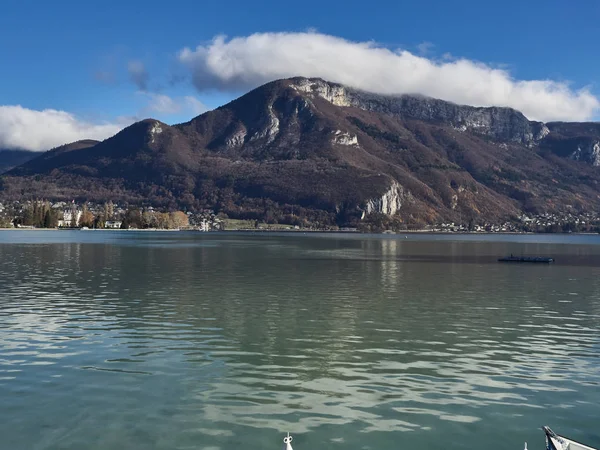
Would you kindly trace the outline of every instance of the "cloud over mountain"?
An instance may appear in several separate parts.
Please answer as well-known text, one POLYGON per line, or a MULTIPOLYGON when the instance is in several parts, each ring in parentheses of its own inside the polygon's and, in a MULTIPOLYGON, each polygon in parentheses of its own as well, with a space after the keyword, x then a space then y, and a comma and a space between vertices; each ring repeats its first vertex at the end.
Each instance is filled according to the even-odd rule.
POLYGON ((157 116, 161 119, 166 120, 171 116, 176 115, 195 116, 209 110, 204 104, 192 96, 171 97, 161 94, 139 91, 139 95, 146 100, 145 104, 134 114, 128 117, 119 117, 107 122, 96 123, 84 120, 69 112, 54 109, 34 110, 17 105, 0 105, 0 149, 18 149, 38 151, 45 151, 60 145, 84 139, 103 140, 112 136, 131 123, 149 116, 157 116))
POLYGON ((380 94, 421 94, 458 103, 479 106, 507 106, 522 111, 529 119, 546 121, 557 120, 590 120, 600 107, 600 101, 586 88, 576 90, 571 88, 568 83, 550 80, 516 80, 508 71, 466 59, 437 60, 413 54, 405 50, 392 50, 381 46, 374 42, 353 42, 338 37, 312 32, 296 33, 260 33, 229 39, 219 35, 208 43, 192 49, 186 48, 180 51, 178 57, 191 71, 195 86, 200 90, 244 90, 274 79, 295 76, 319 77, 380 94))
POLYGON ((18 105, 9 105, 0 107, 0 148, 21 149, 39 151, 46 150, 70 142, 85 139, 103 140, 113 135, 129 123, 93 123, 82 120, 67 112, 53 109, 39 110, 28 109, 18 105))

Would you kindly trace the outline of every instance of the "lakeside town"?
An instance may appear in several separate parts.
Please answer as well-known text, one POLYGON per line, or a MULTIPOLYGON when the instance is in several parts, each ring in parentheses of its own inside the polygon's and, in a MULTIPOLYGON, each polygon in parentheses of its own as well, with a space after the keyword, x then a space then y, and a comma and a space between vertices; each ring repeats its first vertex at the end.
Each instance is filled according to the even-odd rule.
POLYGON ((137 207, 110 202, 101 204, 89 202, 79 204, 75 202, 53 202, 39 200, 31 201, 0 203, 0 228, 31 229, 41 228, 50 229, 118 229, 159 230, 191 230, 204 231, 249 230, 375 232, 384 232, 388 233, 417 231, 424 232, 465 233, 570 233, 577 232, 600 233, 600 215, 593 213, 574 213, 529 215, 524 214, 512 220, 501 223, 476 223, 472 220, 467 223, 446 222, 414 228, 399 223, 392 227, 385 221, 379 225, 376 220, 366 221, 364 227, 328 227, 300 226, 292 224, 263 222, 256 220, 229 218, 226 214, 208 210, 196 212, 186 211, 162 211, 152 206, 137 207))
POLYGON ((99 204, 88 202, 79 205, 75 201, 69 202, 30 201, 0 204, 0 228, 16 228, 25 229, 29 228, 64 229, 164 229, 169 230, 196 229, 201 231, 222 230, 222 219, 210 211, 203 211, 199 213, 194 213, 179 211, 160 211, 150 206, 143 208, 131 207, 110 202, 99 204))

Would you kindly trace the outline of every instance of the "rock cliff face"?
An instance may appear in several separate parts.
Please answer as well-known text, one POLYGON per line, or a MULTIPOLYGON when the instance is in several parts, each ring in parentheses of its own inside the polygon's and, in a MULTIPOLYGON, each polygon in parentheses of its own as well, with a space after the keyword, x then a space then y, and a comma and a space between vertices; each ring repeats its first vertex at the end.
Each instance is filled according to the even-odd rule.
POLYGON ((358 140, 356 135, 352 135, 348 132, 344 132, 341 130, 336 130, 334 133, 333 142, 336 144, 350 146, 358 146, 358 140))
POLYGON ((405 200, 411 202, 412 198, 410 192, 405 192, 404 188, 396 181, 392 181, 390 188, 380 197, 367 200, 364 209, 365 214, 363 216, 374 213, 382 213, 390 216, 394 215, 400 211, 405 200))
POLYGON ((0 198, 30 198, 108 200, 192 209, 211 208, 234 217, 267 218, 280 221, 309 221, 342 225, 354 224, 374 213, 389 214, 402 222, 475 221, 494 221, 516 216, 522 212, 600 211, 600 168, 600 123, 543 123, 530 121, 518 111, 501 107, 483 108, 459 105, 418 95, 388 96, 376 95, 319 79, 294 78, 270 82, 219 108, 199 116, 186 123, 172 126, 150 119, 136 123, 104 142, 84 141, 47 152, 5 174, 0 181, 0 198))
POLYGON ((600 166, 600 141, 596 140, 580 143, 575 150, 571 153, 570 158, 577 161, 583 161, 588 163, 594 166, 600 166))
POLYGON ((510 108, 490 107, 484 108, 459 105, 437 99, 414 95, 388 96, 368 93, 319 79, 308 79, 302 78, 295 80, 292 86, 299 91, 321 97, 336 106, 351 106, 374 112, 398 117, 429 121, 451 125, 458 131, 467 131, 479 133, 503 141, 510 141, 531 146, 543 139, 550 132, 544 123, 530 121, 521 113, 510 108))

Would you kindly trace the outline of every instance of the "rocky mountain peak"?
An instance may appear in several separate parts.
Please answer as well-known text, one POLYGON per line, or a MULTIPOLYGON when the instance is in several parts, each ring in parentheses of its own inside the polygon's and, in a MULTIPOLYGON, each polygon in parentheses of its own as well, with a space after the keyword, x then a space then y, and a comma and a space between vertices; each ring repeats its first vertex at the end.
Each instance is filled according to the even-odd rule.
POLYGON ((300 93, 325 100, 336 106, 352 107, 405 119, 419 120, 450 125, 460 132, 468 131, 488 136, 499 140, 533 146, 549 133, 547 126, 540 122, 529 121, 522 113, 511 108, 501 107, 476 107, 463 105, 420 95, 384 95, 371 93, 318 78, 306 78, 299 77, 286 80, 288 86, 300 93))
POLYGON ((299 92, 306 93, 323 98, 336 106, 356 106, 353 101, 355 96, 353 96, 353 90, 341 84, 329 82, 319 78, 303 78, 299 77, 290 79, 290 83, 289 86, 299 92))

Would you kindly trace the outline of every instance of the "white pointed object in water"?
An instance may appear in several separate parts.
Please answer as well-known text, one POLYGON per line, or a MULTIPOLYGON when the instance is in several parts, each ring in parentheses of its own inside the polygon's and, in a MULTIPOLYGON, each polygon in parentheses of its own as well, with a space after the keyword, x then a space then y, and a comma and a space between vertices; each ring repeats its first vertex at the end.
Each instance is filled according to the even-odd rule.
POLYGON ((527 447, 527 442, 525 442, 524 446, 524 450, 528 450, 527 447))
POLYGON ((549 427, 545 426, 544 425, 543 429, 546 435, 546 448, 549 450, 598 450, 594 448, 577 442, 567 438, 563 436, 558 435, 552 431, 549 427))
POLYGON ((290 436, 289 431, 287 435, 283 440, 283 441, 285 445, 284 450, 293 450, 291 443, 294 437, 290 436))

